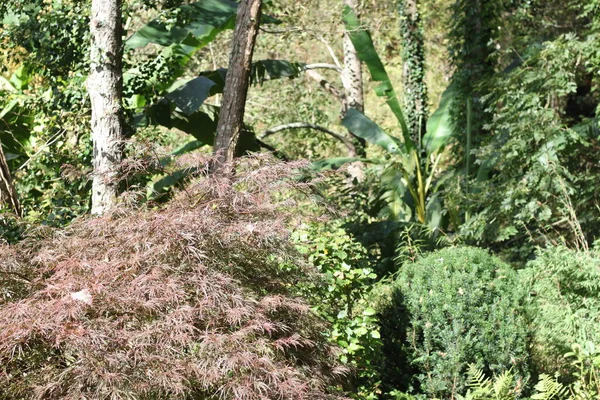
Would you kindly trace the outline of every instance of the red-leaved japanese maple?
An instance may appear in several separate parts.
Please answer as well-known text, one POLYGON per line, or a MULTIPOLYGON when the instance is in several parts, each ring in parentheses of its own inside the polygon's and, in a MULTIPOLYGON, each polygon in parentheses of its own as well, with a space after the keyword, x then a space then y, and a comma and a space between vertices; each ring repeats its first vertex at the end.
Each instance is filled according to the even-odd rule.
POLYGON ((312 272, 299 266, 295 272, 281 268, 282 262, 292 262, 295 252, 286 240, 286 210, 291 209, 291 194, 299 189, 286 178, 297 165, 275 163, 263 158, 248 158, 232 181, 220 182, 218 177, 202 177, 160 210, 138 210, 118 208, 107 216, 79 221, 65 229, 30 233, 30 238, 14 246, 0 246, 0 399, 315 399, 338 398, 327 389, 348 371, 337 363, 336 350, 327 344, 322 334, 324 326, 305 303, 289 294, 288 287, 311 277, 312 272))

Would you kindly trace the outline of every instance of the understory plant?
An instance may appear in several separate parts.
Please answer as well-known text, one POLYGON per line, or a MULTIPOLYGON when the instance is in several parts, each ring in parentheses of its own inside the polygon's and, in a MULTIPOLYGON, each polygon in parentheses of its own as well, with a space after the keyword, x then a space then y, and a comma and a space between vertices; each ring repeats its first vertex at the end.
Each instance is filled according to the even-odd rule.
POLYGON ((539 372, 568 374, 573 373, 573 367, 568 358, 563 357, 567 353, 572 351, 572 346, 587 343, 600 343, 600 257, 596 249, 589 251, 578 251, 561 246, 538 250, 536 259, 528 263, 528 267, 521 272, 521 281, 527 284, 530 288, 531 295, 527 304, 527 312, 532 325, 532 359, 539 372))
POLYGON ((328 340, 342 349, 339 361, 352 368, 355 374, 353 389, 358 399, 375 398, 373 392, 377 386, 376 360, 381 346, 379 327, 370 296, 372 286, 377 276, 370 267, 366 249, 342 228, 340 221, 329 221, 327 225, 315 224, 301 227, 294 232, 293 237, 298 251, 306 256, 308 262, 322 274, 322 280, 301 288, 301 292, 314 304, 314 310, 331 324, 327 334, 328 340))
POLYGON ((528 379, 527 327, 522 305, 524 292, 512 268, 484 250, 467 247, 457 247, 435 251, 403 265, 392 283, 379 287, 381 302, 379 308, 384 359, 381 368, 384 383, 387 387, 421 396, 425 395, 436 398, 454 398, 466 389, 467 364, 473 364, 487 372, 496 373, 511 369, 523 386, 528 379))

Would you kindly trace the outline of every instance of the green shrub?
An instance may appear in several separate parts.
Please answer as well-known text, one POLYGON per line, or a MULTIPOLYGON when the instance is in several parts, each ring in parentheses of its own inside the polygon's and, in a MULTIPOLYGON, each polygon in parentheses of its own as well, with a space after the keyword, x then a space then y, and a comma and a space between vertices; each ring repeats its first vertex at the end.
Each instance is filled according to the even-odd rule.
POLYGON ((571 250, 561 246, 539 251, 536 259, 528 263, 528 268, 522 272, 523 277, 530 282, 532 294, 527 309, 532 325, 532 359, 541 372, 551 373, 557 371, 565 373, 568 368, 568 360, 564 358, 564 354, 571 351, 573 344, 589 341, 600 344, 600 256, 595 252, 586 252, 571 250))
POLYGON ((473 364, 487 372, 495 373, 511 368, 517 379, 527 381, 527 329, 522 312, 523 291, 520 287, 516 273, 507 265, 483 250, 465 247, 439 250, 419 259, 415 262, 405 264, 392 284, 382 288, 380 311, 384 359, 382 374, 386 385, 405 392, 420 393, 439 398, 454 397, 465 390, 466 365, 473 364))
POLYGON ((341 223, 331 222, 326 225, 314 223, 308 226, 303 226, 294 232, 293 239, 299 252, 306 255, 307 259, 322 275, 322 280, 297 287, 302 295, 315 305, 314 309, 322 317, 332 323, 327 333, 328 340, 343 350, 340 359, 344 364, 351 366, 356 373, 354 384, 357 398, 364 400, 376 398, 374 393, 377 389, 377 372, 375 366, 381 343, 379 329, 375 310, 370 307, 370 292, 376 275, 369 266, 369 258, 365 248, 340 227, 341 223))

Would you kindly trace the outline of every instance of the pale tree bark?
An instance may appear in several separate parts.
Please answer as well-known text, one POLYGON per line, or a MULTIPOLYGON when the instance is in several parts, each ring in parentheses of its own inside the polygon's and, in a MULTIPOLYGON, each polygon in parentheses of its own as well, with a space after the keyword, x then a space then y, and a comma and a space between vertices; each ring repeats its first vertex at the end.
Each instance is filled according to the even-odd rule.
MULTIPOLYGON (((348 108, 353 108, 364 113, 364 98, 362 72, 361 62, 350 38, 349 32, 345 31, 343 38, 344 68, 342 72, 342 81, 345 92, 345 102, 342 114, 344 115, 348 108)), ((366 155, 365 149, 366 143, 364 139, 358 137, 351 132, 349 132, 353 138, 353 142, 357 155, 363 157, 366 155)), ((357 12, 357 0, 344 0, 344 4, 357 12)))
POLYGON ((1 140, 0 142, 0 207, 7 207, 18 216, 22 216, 22 212, 18 198, 17 193, 13 184, 7 161, 3 150, 1 140))
POLYGON ((93 155, 92 214, 101 215, 115 205, 118 193, 119 166, 122 160, 122 144, 124 125, 122 106, 122 37, 123 33, 121 12, 122 0, 92 0, 90 27, 92 38, 90 72, 87 82, 87 86, 92 106, 92 116, 91 120, 93 147, 93 155))
POLYGON ((236 147, 242 128, 251 70, 252 57, 260 20, 262 0, 242 0, 239 4, 228 71, 226 77, 223 97, 214 147, 215 161, 213 172, 226 172, 231 166, 234 156, 236 147))

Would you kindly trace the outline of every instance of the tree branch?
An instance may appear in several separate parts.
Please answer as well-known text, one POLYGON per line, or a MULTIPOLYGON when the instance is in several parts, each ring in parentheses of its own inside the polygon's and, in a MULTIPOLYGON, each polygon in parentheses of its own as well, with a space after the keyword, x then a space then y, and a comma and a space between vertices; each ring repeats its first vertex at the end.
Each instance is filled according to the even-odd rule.
POLYGON ((315 63, 313 64, 309 64, 304 66, 304 70, 325 69, 329 69, 334 70, 340 73, 342 72, 342 69, 337 66, 333 64, 323 63, 315 63))
POLYGON ((269 136, 284 130, 301 129, 312 129, 320 131, 329 135, 336 139, 344 144, 348 151, 351 156, 355 155, 356 151, 355 147, 351 141, 345 137, 329 129, 319 125, 310 123, 300 122, 294 122, 290 123, 276 126, 268 129, 264 131, 260 138, 263 139, 269 136))
POLYGON ((336 66, 342 70, 343 68, 333 49, 329 43, 325 40, 325 38, 319 35, 315 35, 315 38, 324 44, 328 50, 336 66))
POLYGON ((345 98, 345 94, 341 92, 336 88, 320 74, 314 70, 306 70, 306 75, 319 83, 322 88, 323 88, 339 100, 342 104, 346 104, 345 98))

